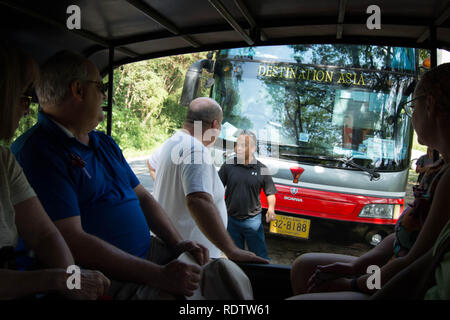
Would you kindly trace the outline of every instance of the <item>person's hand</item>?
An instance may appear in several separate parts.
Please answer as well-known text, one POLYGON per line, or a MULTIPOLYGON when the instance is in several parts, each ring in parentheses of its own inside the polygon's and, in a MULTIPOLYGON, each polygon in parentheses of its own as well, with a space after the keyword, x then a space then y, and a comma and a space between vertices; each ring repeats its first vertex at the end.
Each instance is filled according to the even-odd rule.
POLYGON ((268 264, 270 262, 269 261, 256 255, 252 252, 240 249, 236 247, 237 248, 226 254, 229 259, 238 262, 251 262, 264 264, 268 264))
POLYGON ((174 260, 169 263, 161 267, 161 273, 159 279, 159 287, 168 292, 177 295, 192 296, 195 290, 198 288, 200 280, 201 274, 201 269, 199 266, 182 262, 178 260, 174 260))
POLYGON ((106 293, 110 286, 110 280, 106 277, 99 271, 85 270, 82 269, 80 273, 80 287, 78 290, 77 288, 69 289, 68 286, 67 281, 70 276, 71 275, 66 273, 66 270, 54 271, 58 273, 55 278, 58 282, 57 287, 59 288, 57 291, 69 299, 82 300, 95 300, 102 296, 106 293))
POLYGON ((338 262, 331 264, 322 266, 322 265, 317 266, 317 269, 323 272, 333 273, 345 275, 354 275, 359 272, 358 271, 355 264, 354 263, 346 262, 338 262))
POLYGON ((178 255, 184 252, 189 252, 197 261, 200 265, 202 265, 206 264, 209 260, 209 250, 204 246, 197 242, 193 241, 181 241, 175 245, 174 249, 177 255, 178 255))
POLYGON ((325 274, 329 274, 330 279, 334 275, 340 275, 344 276, 347 275, 351 276, 356 274, 357 272, 355 265, 352 263, 347 263, 337 262, 335 263, 323 266, 318 266, 316 270, 309 279, 307 284, 307 288, 312 288, 316 287, 317 279, 319 272, 321 275, 325 274))
POLYGON ((266 222, 269 223, 276 220, 276 215, 273 209, 268 209, 266 213, 266 222))

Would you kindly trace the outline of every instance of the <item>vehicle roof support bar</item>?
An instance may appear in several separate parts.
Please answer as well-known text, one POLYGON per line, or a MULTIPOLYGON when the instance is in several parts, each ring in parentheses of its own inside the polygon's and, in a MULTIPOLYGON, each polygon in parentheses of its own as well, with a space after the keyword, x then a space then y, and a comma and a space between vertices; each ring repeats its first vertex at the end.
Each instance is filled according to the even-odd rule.
POLYGON ((245 5, 244 0, 234 0, 235 4, 239 9, 245 18, 246 18, 252 29, 258 29, 260 37, 259 37, 261 41, 267 41, 268 39, 267 35, 257 26, 256 22, 253 17, 247 6, 245 5))
POLYGON ((344 26, 344 19, 347 2, 347 0, 340 0, 339 4, 339 8, 337 26, 337 30, 336 39, 342 39, 343 32, 344 26))
MULTIPOLYGON (((67 27, 65 24, 53 19, 35 12, 22 7, 16 4, 11 1, 1 1, 0 4, 5 6, 36 19, 47 24, 52 25, 62 30, 76 34, 80 36, 106 48, 109 48, 110 45, 108 41, 97 35, 91 32, 80 29, 80 30, 76 29, 68 31, 67 27)), ((138 57, 138 54, 130 50, 123 48, 118 48, 117 50, 130 57, 134 58, 138 57)))
POLYGON ((436 36, 436 27, 430 27, 429 30, 429 34, 430 52, 430 67, 433 68, 437 66, 437 55, 436 36))
POLYGON ((109 54, 108 75, 108 86, 107 107, 107 135, 111 136, 112 128, 112 100, 113 96, 114 70, 114 52, 115 48, 110 46, 109 50, 109 54))
POLYGON ((238 32, 248 45, 252 45, 255 43, 254 42, 250 37, 225 7, 220 0, 208 0, 211 4, 222 16, 233 28, 236 32, 238 32))
POLYGON ((193 47, 198 48, 200 45, 189 36, 181 34, 183 33, 171 22, 161 15, 155 10, 146 4, 141 1, 137 0, 127 0, 127 2, 139 10, 148 17, 154 21, 173 34, 179 36, 193 47))
MULTIPOLYGON (((432 27, 437 27, 443 24, 450 16, 450 7, 449 7, 433 22, 432 27)), ((417 42, 420 43, 424 41, 428 38, 430 37, 430 30, 428 27, 423 34, 417 39, 417 42)))

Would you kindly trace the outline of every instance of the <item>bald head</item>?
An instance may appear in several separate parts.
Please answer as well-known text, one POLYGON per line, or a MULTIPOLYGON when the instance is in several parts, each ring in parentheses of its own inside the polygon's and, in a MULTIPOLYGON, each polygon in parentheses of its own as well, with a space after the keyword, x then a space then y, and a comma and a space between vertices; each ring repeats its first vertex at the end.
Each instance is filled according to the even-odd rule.
POLYGON ((193 125, 195 121, 202 121, 203 128, 207 129, 215 119, 220 124, 222 121, 222 110, 219 104, 214 100, 210 98, 205 97, 201 97, 193 100, 190 104, 188 110, 185 121, 185 126, 189 126, 193 125))
POLYGON ((220 133, 223 116, 221 106, 214 100, 206 97, 202 97, 194 100, 190 103, 184 124, 183 129, 187 130, 190 134, 202 142, 207 147, 212 145, 216 140, 220 133))

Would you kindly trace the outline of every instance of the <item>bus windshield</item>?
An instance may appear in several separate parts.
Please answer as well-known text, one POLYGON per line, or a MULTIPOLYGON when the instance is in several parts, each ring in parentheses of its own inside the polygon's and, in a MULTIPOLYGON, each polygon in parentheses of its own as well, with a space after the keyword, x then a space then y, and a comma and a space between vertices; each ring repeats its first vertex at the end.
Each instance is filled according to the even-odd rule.
POLYGON ((252 130, 257 135, 259 155, 273 157, 303 163, 335 167, 347 167, 346 162, 332 160, 345 157, 365 167, 380 171, 400 171, 408 168, 412 129, 409 117, 397 107, 406 99, 406 90, 416 78, 416 54, 415 49, 380 46, 350 45, 291 45, 241 48, 222 50, 218 53, 215 68, 215 82, 211 96, 223 107, 224 118, 221 135, 222 141, 235 141, 238 129, 252 130))

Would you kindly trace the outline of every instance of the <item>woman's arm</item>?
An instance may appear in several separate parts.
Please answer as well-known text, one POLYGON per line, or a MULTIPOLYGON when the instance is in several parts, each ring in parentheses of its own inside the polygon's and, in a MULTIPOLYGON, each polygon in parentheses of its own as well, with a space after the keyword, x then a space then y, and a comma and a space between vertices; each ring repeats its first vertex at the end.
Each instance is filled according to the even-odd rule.
MULTIPOLYGON (((448 190, 450 190, 450 170, 447 170, 443 175, 436 188, 433 201, 427 218, 413 246, 407 255, 396 259, 381 268, 381 287, 399 272, 418 259, 426 253, 432 247, 441 231, 446 224, 450 217, 450 198, 448 195, 448 190)), ((357 283, 359 288, 366 292, 372 292, 374 291, 367 288, 367 280, 370 275, 366 275, 359 278, 357 283)))
POLYGON ((25 272, 12 270, 0 269, 0 300, 20 298, 28 295, 45 292, 62 290, 66 281, 67 275, 65 274, 65 270, 61 269, 30 271, 25 272))
POLYGON ((68 266, 75 264, 73 257, 65 241, 56 227, 49 218, 37 197, 33 197, 21 202, 14 206, 16 216, 15 217, 16 226, 20 235, 23 239, 26 246, 34 251, 40 260, 46 267, 67 269, 68 266))
POLYGON ((383 239, 381 243, 363 255, 356 259, 354 263, 355 273, 357 274, 366 273, 367 267, 371 265, 376 265, 381 266, 385 265, 388 261, 394 254, 393 247, 394 242, 395 238, 395 233, 392 233, 383 239))
MULTIPOLYGON (((333 273, 341 275, 355 275, 366 274, 368 266, 373 265, 384 266, 393 254, 393 244, 395 237, 395 233, 385 237, 381 243, 363 255, 355 259, 351 262, 337 262, 324 266, 320 266, 320 271, 324 273, 333 273)), ((316 277, 317 273, 314 273, 309 280, 307 287, 312 289, 315 287, 316 277)), ((342 289, 349 290, 350 283, 346 283, 347 286, 342 289)))

